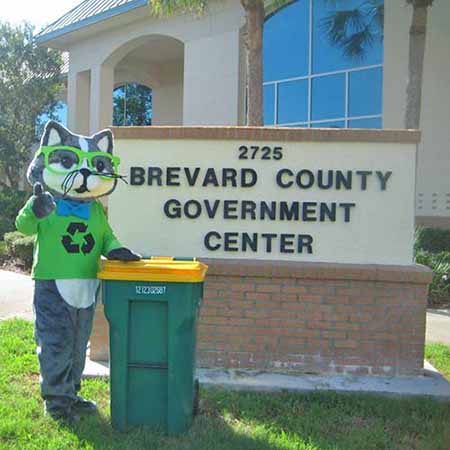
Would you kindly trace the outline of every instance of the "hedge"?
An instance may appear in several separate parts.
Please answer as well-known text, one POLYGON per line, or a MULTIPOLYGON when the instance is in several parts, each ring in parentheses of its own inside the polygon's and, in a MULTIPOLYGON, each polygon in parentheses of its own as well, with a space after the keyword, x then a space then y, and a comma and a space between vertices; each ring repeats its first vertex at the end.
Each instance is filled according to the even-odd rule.
POLYGON ((428 302, 429 306, 449 305, 450 301, 450 283, 448 283, 443 280, 443 276, 450 273, 450 252, 446 251, 435 253, 419 250, 416 255, 416 262, 430 267, 433 271, 433 278, 429 288, 428 302))
POLYGON ((419 227, 416 231, 415 238, 415 252, 423 251, 432 253, 436 253, 448 251, 450 252, 450 229, 428 228, 419 227))
POLYGON ((24 264, 25 268, 30 269, 32 265, 33 259, 33 251, 35 236, 26 236, 16 230, 15 232, 7 233, 4 236, 5 245, 7 254, 11 257, 16 258, 24 264))

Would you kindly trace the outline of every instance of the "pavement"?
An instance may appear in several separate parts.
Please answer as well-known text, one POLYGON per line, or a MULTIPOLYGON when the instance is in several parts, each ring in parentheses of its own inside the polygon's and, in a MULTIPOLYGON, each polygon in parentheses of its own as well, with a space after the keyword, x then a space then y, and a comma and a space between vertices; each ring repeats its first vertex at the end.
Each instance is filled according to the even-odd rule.
MULTIPOLYGON (((391 395, 428 395, 450 400, 450 383, 441 376, 429 363, 425 362, 424 376, 414 377, 376 377, 354 376, 312 376, 308 375, 296 376, 237 370, 224 370, 198 369, 197 375, 202 385, 209 386, 222 386, 231 389, 260 390, 278 391, 283 390, 305 391, 322 390, 329 390, 345 392, 370 392, 383 393, 391 395)), ((14 317, 18 317, 33 320, 32 302, 33 288, 33 283, 29 276, 6 271, 0 270, 0 320, 14 317)), ((427 323, 426 342, 438 342, 450 345, 450 310, 427 310, 427 323)), ((94 362, 88 359, 84 376, 89 377, 109 376, 109 368, 107 363, 94 362)))
POLYGON ((443 309, 441 310, 427 310, 427 318, 426 341, 428 343, 442 343, 450 346, 450 310, 443 309))
MULTIPOLYGON (((431 365, 426 360, 423 375, 419 376, 386 377, 378 376, 329 375, 325 376, 311 375, 288 375, 246 370, 200 369, 196 369, 196 377, 202 387, 219 387, 231 390, 276 392, 289 391, 296 392, 333 391, 345 393, 373 393, 378 395, 411 397, 418 396, 427 396, 450 402, 450 383, 431 365)), ((93 361, 87 359, 83 378, 109 377, 109 363, 93 361)))
POLYGON ((20 317, 29 320, 33 320, 32 297, 33 299, 33 282, 29 276, 9 271, 0 270, 0 320, 15 317, 20 317))

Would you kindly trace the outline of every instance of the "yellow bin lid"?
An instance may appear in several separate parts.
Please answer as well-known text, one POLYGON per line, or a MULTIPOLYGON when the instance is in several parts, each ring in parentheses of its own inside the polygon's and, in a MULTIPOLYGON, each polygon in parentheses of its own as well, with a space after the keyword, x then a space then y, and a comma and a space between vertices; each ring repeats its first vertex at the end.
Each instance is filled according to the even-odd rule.
POLYGON ((139 261, 131 262, 126 262, 110 260, 102 260, 100 264, 100 270, 97 275, 99 279, 105 280, 134 281, 182 282, 186 283, 189 282, 194 283, 203 282, 208 268, 208 266, 195 260, 175 260, 171 257, 153 257, 150 259, 143 259, 139 261))

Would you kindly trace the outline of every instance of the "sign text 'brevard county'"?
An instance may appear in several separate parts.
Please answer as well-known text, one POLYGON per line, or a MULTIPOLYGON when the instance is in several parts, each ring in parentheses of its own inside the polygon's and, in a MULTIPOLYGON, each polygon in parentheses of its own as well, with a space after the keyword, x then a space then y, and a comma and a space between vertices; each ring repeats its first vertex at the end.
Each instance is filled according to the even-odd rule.
MULTIPOLYGON (((242 199, 192 198, 182 201, 174 197, 165 200, 161 206, 161 212, 169 219, 177 220, 184 219, 193 220, 204 218, 215 220, 256 222, 310 222, 350 223, 353 217, 353 213, 358 206, 355 202, 316 201, 312 199, 295 201, 242 199)), ((320 191, 375 191, 382 192, 388 190, 393 171, 379 170, 356 170, 297 167, 297 168, 279 166, 283 156, 283 147, 255 146, 242 146, 238 148, 238 160, 266 160, 278 161, 277 166, 271 174, 274 186, 281 193, 288 190, 298 190, 300 198, 304 199, 304 193, 311 190, 320 191)), ((185 190, 191 188, 217 188, 247 190, 254 195, 262 178, 255 167, 190 167, 173 165, 164 167, 156 166, 131 166, 129 177, 131 186, 166 187, 177 187, 185 190)), ((285 254, 300 253, 314 254, 314 236, 309 234, 220 231, 212 229, 204 234, 203 241, 205 249, 211 252, 221 250, 227 252, 260 252, 271 253, 275 250, 285 254)))

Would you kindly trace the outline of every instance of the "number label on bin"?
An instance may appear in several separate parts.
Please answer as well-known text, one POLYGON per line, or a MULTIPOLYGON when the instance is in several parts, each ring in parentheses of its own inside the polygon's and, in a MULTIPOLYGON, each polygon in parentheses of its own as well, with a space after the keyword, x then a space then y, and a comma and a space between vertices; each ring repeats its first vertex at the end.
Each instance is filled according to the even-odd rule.
POLYGON ((166 286, 136 286, 136 294, 143 295, 162 295, 166 293, 166 286))

